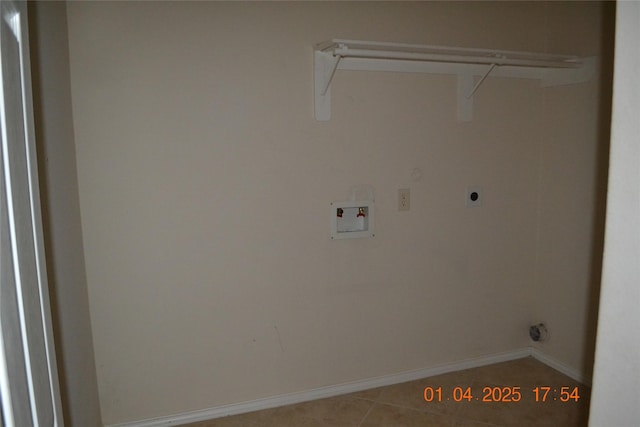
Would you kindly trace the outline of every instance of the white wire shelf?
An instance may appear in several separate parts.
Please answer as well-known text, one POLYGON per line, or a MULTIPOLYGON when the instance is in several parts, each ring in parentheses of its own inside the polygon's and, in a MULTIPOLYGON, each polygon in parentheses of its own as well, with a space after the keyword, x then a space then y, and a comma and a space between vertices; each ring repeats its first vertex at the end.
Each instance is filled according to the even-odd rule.
POLYGON ((334 39, 317 44, 314 49, 315 111, 317 120, 324 121, 330 119, 330 86, 337 70, 411 72, 438 74, 450 74, 458 76, 458 120, 469 122, 472 118, 472 102, 474 94, 487 77, 539 79, 542 86, 553 86, 580 83, 590 80, 595 72, 595 57, 581 58, 577 56, 514 51, 380 42, 334 39), (476 83, 474 77, 481 77, 476 83))

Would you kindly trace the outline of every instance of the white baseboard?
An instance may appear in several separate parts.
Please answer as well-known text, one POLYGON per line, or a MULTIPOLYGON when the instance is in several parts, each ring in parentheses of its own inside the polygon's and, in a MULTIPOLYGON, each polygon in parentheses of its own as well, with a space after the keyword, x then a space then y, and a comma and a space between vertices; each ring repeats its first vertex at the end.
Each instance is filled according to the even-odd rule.
POLYGON ((542 352, 538 349, 534 348, 530 348, 532 358, 533 357, 542 363, 558 371, 579 382, 588 386, 592 385, 591 378, 568 366, 549 356, 542 352))
POLYGON ((407 371, 389 375, 324 387, 301 392, 287 394, 240 403, 221 406, 163 417, 110 425, 105 427, 161 427, 174 426, 260 410, 340 395, 378 387, 391 385, 461 370, 514 360, 530 356, 576 380, 588 384, 583 375, 571 368, 546 355, 537 349, 528 347, 520 349, 478 357, 416 370, 407 371))

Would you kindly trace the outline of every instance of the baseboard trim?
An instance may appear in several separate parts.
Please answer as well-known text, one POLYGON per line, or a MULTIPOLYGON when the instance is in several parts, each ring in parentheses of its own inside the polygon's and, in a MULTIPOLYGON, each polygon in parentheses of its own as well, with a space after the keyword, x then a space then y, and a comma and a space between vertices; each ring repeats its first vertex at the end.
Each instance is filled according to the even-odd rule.
POLYGON ((531 356, 542 363, 558 371, 579 382, 588 386, 592 386, 592 378, 581 373, 577 370, 569 367, 556 359, 548 355, 536 348, 530 348, 531 356))
POLYGON ((535 348, 527 347, 520 349, 476 357, 426 368, 408 371, 362 380, 324 387, 301 392, 287 394, 245 402, 220 406, 212 408, 184 413, 163 417, 110 425, 104 427, 163 427, 174 426, 260 410, 361 391, 372 388, 381 387, 471 368, 509 361, 531 356, 543 363, 576 380, 590 385, 580 373, 552 358, 535 348))

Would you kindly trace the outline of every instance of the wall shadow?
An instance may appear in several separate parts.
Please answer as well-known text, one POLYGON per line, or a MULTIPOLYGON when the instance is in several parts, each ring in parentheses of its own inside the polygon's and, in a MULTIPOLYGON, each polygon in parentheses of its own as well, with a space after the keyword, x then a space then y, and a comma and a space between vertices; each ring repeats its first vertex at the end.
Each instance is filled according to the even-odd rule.
POLYGON ((592 379, 596 344, 597 322, 598 318, 606 219, 611 119, 615 30, 615 19, 616 3, 607 1, 602 3, 601 38, 601 48, 599 62, 599 99, 596 154, 597 158, 594 188, 596 192, 593 208, 594 224, 594 230, 591 245, 591 264, 589 284, 589 303, 585 328, 588 337, 582 350, 585 362, 586 376, 592 379))

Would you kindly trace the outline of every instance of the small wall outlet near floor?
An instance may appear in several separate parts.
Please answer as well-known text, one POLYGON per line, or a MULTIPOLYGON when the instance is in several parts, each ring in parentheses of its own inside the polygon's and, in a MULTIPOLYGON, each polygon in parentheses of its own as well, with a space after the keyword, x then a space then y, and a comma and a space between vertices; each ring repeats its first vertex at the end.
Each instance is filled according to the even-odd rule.
POLYGON ((405 188, 403 189, 399 189, 398 192, 398 210, 401 211, 409 211, 410 209, 410 190, 409 188, 405 188))

